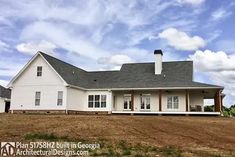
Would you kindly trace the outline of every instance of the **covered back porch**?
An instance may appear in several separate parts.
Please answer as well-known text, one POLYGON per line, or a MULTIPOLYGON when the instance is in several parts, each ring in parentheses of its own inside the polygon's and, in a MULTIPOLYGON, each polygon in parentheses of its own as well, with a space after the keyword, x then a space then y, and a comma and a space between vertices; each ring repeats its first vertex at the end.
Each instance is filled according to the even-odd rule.
POLYGON ((193 115, 220 115, 222 107, 222 89, 144 89, 146 90, 138 89, 134 90, 112 90, 112 113, 115 114, 160 114, 162 115, 167 114, 176 115, 174 114, 193 115), (204 112, 204 99, 214 99, 215 104, 214 105, 214 112, 204 112))

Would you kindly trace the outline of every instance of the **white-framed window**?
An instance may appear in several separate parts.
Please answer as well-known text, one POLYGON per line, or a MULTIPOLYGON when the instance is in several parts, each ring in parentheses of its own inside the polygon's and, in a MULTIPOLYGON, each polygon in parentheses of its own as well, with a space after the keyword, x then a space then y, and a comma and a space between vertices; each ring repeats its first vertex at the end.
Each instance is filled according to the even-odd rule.
POLYGON ((94 95, 89 95, 88 98, 88 106, 89 108, 93 108, 94 104, 94 95))
POLYGON ((107 104, 106 100, 107 102, 107 96, 105 95, 88 95, 88 107, 91 108, 95 108, 93 107, 98 108, 106 108, 106 102, 107 104))
POLYGON ((95 95, 95 108, 99 108, 100 106, 100 95, 95 95))
POLYGON ((57 100, 57 106, 62 106, 63 104, 63 91, 58 91, 57 100))
POLYGON ((106 95, 101 95, 101 108, 105 108, 106 106, 106 95))
POLYGON ((167 99, 167 109, 178 109, 179 107, 179 97, 177 96, 168 96, 167 99))
POLYGON ((41 92, 36 92, 35 95, 35 106, 40 106, 40 102, 41 92))
POLYGON ((124 105, 123 103, 124 107, 123 105, 124 109, 125 110, 131 110, 131 95, 129 94, 125 94, 124 97, 124 105))
POLYGON ((152 95, 148 94, 142 94, 141 97, 141 109, 145 110, 143 109, 145 109, 149 110, 150 108, 150 96, 152 95))
POLYGON ((37 66, 37 77, 41 77, 42 75, 42 66, 37 66))

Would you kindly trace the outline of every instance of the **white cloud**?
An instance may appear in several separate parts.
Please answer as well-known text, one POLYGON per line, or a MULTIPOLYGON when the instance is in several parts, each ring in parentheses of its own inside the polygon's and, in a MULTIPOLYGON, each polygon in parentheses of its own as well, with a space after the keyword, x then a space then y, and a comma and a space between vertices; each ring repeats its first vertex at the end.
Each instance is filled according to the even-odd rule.
POLYGON ((9 82, 5 80, 1 80, 0 78, 0 85, 6 87, 9 82))
POLYGON ((185 4, 197 5, 196 6, 201 4, 205 2, 205 0, 176 0, 180 3, 185 4))
POLYGON ((159 33, 159 38, 166 39, 166 40, 170 46, 174 47, 175 49, 182 50, 196 50, 200 48, 205 46, 206 44, 205 40, 198 36, 195 36, 191 37, 184 32, 178 30, 174 28, 169 28, 163 31, 164 32, 159 33))
POLYGON ((54 50, 56 47, 56 45, 47 41, 41 40, 43 41, 38 42, 34 42, 22 43, 17 45, 16 48, 18 51, 23 53, 32 55, 39 51, 45 52, 48 53, 53 54, 55 53, 54 50))
POLYGON ((225 104, 229 106, 235 103, 235 54, 233 54, 229 55, 222 51, 214 52, 210 50, 206 50, 204 51, 197 51, 192 55, 188 56, 190 60, 193 60, 194 64, 194 69, 198 72, 202 72, 214 83, 225 87, 224 93, 226 94, 225 104))
POLYGON ((216 21, 221 19, 226 18, 232 14, 232 12, 227 10, 228 9, 220 8, 216 10, 212 13, 211 18, 212 16, 212 20, 216 21))
POLYGON ((103 69, 109 69, 111 68, 109 67, 113 67, 111 69, 117 70, 119 70, 122 65, 122 64, 126 63, 130 63, 134 62, 129 56, 122 54, 117 54, 110 57, 107 57, 99 58, 98 63, 103 65, 103 69))
POLYGON ((235 70, 235 55, 228 55, 224 52, 223 51, 213 52, 209 50, 201 51, 199 50, 194 53, 194 54, 189 56, 189 59, 193 60, 195 65, 196 69, 200 71, 204 71, 209 72, 207 71, 214 72, 227 71, 231 71, 235 70))
POLYGON ((2 51, 8 51, 10 48, 10 46, 6 43, 0 40, 0 51, 1 49, 0 53, 2 51))
POLYGON ((118 65, 122 65, 124 63, 132 63, 133 62, 131 58, 126 55, 121 54, 117 54, 113 56, 112 55, 109 59, 108 57, 106 61, 110 63, 111 64, 118 65))

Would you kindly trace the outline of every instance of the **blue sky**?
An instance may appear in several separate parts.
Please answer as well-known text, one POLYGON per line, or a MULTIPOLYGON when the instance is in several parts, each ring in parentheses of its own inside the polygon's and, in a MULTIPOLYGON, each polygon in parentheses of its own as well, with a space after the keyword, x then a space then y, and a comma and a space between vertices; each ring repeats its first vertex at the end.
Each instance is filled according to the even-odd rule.
POLYGON ((9 81, 27 62, 38 50, 43 51, 53 55, 65 61, 76 65, 87 70, 96 70, 119 69, 121 64, 129 62, 148 62, 154 60, 153 53, 154 49, 162 49, 164 53, 164 61, 183 60, 194 60, 195 81, 198 81, 225 86, 224 93, 227 95, 225 101, 226 107, 235 103, 235 17, 234 11, 235 9, 235 2, 232 0, 175 0, 168 1, 162 0, 144 0, 116 1, 106 0, 102 1, 98 0, 59 0, 55 1, 47 0, 34 0, 36 1, 24 0, 19 1, 11 0, 0 0, 0 84, 6 85, 9 81))

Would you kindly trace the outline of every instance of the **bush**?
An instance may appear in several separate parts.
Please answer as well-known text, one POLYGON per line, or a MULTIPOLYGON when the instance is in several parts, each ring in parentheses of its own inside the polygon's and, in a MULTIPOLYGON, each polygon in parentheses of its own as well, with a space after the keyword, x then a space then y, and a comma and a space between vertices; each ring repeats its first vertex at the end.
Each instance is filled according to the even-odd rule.
POLYGON ((230 115, 229 111, 225 111, 227 110, 223 111, 224 118, 225 117, 229 117, 230 115))
POLYGON ((235 116, 235 108, 233 108, 235 107, 231 108, 229 113, 231 114, 229 115, 235 116))
POLYGON ((205 106, 204 109, 205 112, 213 112, 214 110, 214 106, 213 105, 211 106, 205 106))

